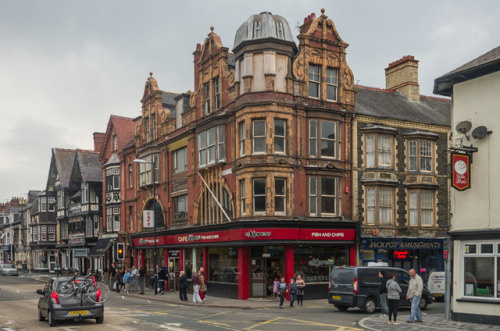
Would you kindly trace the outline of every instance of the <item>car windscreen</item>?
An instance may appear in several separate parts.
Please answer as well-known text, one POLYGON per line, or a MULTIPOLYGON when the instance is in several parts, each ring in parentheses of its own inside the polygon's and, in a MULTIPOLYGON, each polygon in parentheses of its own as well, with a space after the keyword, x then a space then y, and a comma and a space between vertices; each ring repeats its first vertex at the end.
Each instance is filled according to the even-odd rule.
POLYGON ((352 284, 355 278, 355 274, 353 269, 334 269, 332 273, 332 282, 336 284, 352 284))
POLYGON ((13 268, 15 267, 11 264, 3 264, 2 267, 5 268, 13 268))

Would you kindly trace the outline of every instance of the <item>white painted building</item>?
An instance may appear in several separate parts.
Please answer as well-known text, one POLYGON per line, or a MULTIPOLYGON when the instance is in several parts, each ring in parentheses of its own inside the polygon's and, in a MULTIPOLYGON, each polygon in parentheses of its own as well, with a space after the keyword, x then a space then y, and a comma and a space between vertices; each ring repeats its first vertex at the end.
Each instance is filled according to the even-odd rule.
POLYGON ((460 156, 456 159, 451 158, 452 183, 455 178, 461 190, 451 189, 451 224, 450 235, 453 241, 452 299, 451 304, 453 320, 476 322, 500 325, 500 215, 498 211, 500 199, 500 175, 499 171, 500 155, 500 46, 469 62, 447 74, 435 80, 434 93, 453 97, 452 120, 452 146, 459 151, 478 149, 468 154, 470 163, 468 167, 460 168, 459 158, 463 157, 466 162, 467 156, 460 156))

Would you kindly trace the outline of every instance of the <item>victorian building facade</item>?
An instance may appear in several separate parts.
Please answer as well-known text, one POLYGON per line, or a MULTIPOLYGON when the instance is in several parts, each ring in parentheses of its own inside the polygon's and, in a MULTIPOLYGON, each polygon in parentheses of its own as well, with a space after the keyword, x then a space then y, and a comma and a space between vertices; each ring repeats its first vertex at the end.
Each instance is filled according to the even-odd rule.
POLYGON ((386 262, 391 266, 407 269, 415 268, 425 280, 431 271, 444 271, 443 251, 444 239, 449 228, 449 203, 448 145, 450 133, 450 123, 451 103, 449 99, 421 96, 419 92, 418 77, 418 61, 412 56, 406 56, 386 67, 386 89, 380 89, 357 86, 353 139, 354 160, 353 167, 353 212, 362 225, 362 238, 359 257, 360 265, 366 265, 370 262, 386 262))
POLYGON ((143 115, 136 122, 136 156, 147 162, 140 165, 138 173, 137 204, 138 234, 132 235, 135 264, 151 266, 155 243, 159 265, 166 265, 173 271, 186 270, 189 277, 193 268, 204 267, 211 291, 215 295, 244 299, 268 296, 270 284, 276 276, 290 277, 301 273, 308 283, 310 297, 323 297, 328 285, 329 269, 335 265, 356 265, 356 241, 359 235, 358 223, 352 220, 351 189, 351 172, 352 150, 350 136, 354 106, 353 76, 346 61, 346 44, 339 36, 333 23, 324 13, 317 19, 313 13, 305 19, 300 31, 298 48, 294 41, 285 18, 265 12, 251 17, 237 30, 232 54, 222 43, 219 36, 212 29, 202 45, 198 45, 194 53, 195 91, 174 95, 160 90, 153 77, 148 78, 143 99, 143 115), (156 197, 156 229, 148 228, 143 216, 143 210, 150 210, 156 197), (152 185, 153 171, 156 184, 152 185), (156 230, 156 243, 152 234, 156 230))

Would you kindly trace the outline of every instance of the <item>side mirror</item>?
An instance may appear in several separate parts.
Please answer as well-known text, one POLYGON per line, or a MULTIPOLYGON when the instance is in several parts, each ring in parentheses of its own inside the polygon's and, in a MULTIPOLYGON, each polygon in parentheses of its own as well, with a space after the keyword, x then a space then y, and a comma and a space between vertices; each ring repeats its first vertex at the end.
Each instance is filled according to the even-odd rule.
POLYGON ((43 290, 39 289, 35 291, 37 292, 36 293, 40 295, 43 295, 43 293, 44 295, 43 290))

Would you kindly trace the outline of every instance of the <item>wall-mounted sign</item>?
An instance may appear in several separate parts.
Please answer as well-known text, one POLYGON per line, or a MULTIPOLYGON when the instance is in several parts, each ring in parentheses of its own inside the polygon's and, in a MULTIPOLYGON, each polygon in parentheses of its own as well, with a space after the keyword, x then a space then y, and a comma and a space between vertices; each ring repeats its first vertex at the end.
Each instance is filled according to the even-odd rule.
POLYGON ((470 156, 465 154, 452 153, 451 160, 452 158, 452 187, 457 190, 462 191, 470 188, 470 156))
POLYGON ((409 251, 407 250, 395 250, 393 253, 394 260, 395 259, 406 259, 408 256, 409 251))
POLYGON ((143 210, 143 227, 146 228, 153 228, 154 226, 154 218, 155 216, 153 210, 143 210))

